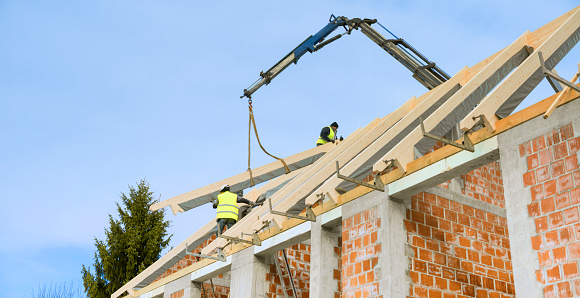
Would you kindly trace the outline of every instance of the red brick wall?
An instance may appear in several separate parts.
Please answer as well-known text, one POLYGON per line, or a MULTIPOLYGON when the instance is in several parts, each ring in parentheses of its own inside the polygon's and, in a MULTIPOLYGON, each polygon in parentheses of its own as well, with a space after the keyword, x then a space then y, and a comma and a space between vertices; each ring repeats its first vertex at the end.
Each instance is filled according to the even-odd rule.
MULTIPOLYGON (((285 249, 290 268, 291 273, 298 296, 304 298, 309 297, 310 277, 310 245, 302 244, 297 244, 285 249)), ((266 280, 269 281, 269 285, 267 293, 269 298, 284 297, 282 284, 278 275, 275 264, 271 264, 269 272, 266 275, 266 280)), ((285 276, 284 281, 289 296, 293 296, 292 290, 283 258, 282 252, 280 250, 276 255, 280 264, 282 273, 285 276)))
POLYGON ((228 298, 230 288, 222 286, 216 285, 214 283, 213 290, 212 292, 212 286, 210 282, 207 282, 202 284, 203 287, 205 291, 205 296, 203 296, 203 290, 202 293, 202 297, 211 298, 228 298), (215 291, 215 295, 214 297, 214 293, 215 291))
POLYGON ((410 274, 412 281, 409 296, 417 297, 514 297, 514 288, 506 219, 441 197, 426 193, 421 193, 412 197, 412 207, 407 212, 405 223, 408 234, 408 241, 414 252, 414 256, 411 260, 410 274))
POLYGON ((184 290, 182 290, 184 289, 180 290, 171 294, 170 297, 171 298, 182 298, 184 295, 184 290))
POLYGON ((543 284, 546 297, 571 297, 575 295, 580 295, 580 279, 578 263, 580 256, 580 226, 579 219, 580 193, 580 172, 578 168, 577 152, 580 147, 580 137, 574 138, 573 126, 569 124, 544 135, 540 136, 519 146, 520 157, 526 159, 527 165, 527 172, 523 174, 524 187, 530 187, 532 203, 528 205, 528 213, 535 221, 537 234, 531 240, 532 246, 538 255, 540 270, 536 271, 537 280, 543 284))
POLYGON ((378 279, 375 273, 374 269, 378 262, 378 256, 381 250, 381 246, 378 242, 378 230, 381 226, 381 220, 378 216, 377 211, 377 206, 357 214, 342 221, 342 253, 341 257, 342 267, 342 297, 379 297, 379 288, 378 279))
POLYGON ((505 202, 502 176, 500 166, 500 162, 493 162, 489 164, 461 176, 464 186, 462 193, 474 198, 500 207, 505 208, 505 202))

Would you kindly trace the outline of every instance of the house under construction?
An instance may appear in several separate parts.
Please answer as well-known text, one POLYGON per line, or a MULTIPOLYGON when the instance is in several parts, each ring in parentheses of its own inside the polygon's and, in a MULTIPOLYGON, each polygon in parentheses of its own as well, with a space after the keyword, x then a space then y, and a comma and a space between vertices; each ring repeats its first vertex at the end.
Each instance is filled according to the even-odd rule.
MULTIPOLYGON (((153 298, 208 297, 510 297, 580 297, 580 99, 580 84, 576 84, 580 71, 571 80, 562 78, 556 71, 558 64, 580 40, 580 5, 533 32, 527 31, 509 45, 473 66, 464 68, 454 75, 446 77, 431 64, 413 66, 414 77, 418 80, 433 73, 439 81, 423 80, 429 92, 412 98, 393 112, 355 131, 342 142, 328 143, 155 204, 152 210, 170 207, 174 214, 206 204, 216 197, 221 184, 229 184, 234 193, 253 187, 244 197, 265 204, 252 210, 217 239, 215 220, 210 221, 113 294, 112 298, 125 296, 153 298), (536 104, 514 113, 518 105, 545 79, 554 87, 554 96, 534 99, 536 104)), ((298 56, 287 56, 262 76, 260 84, 266 84, 298 56)), ((396 58, 398 41, 376 42, 396 58)), ((364 20, 356 24, 362 31, 373 22, 364 20)), ((249 97, 256 89, 249 88, 244 94, 249 97)))

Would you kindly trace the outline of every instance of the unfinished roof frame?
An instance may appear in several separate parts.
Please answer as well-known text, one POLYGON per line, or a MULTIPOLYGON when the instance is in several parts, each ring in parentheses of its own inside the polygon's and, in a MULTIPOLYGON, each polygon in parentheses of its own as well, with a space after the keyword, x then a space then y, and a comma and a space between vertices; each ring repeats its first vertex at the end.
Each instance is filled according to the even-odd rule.
MULTIPOLYGON (((374 171, 384 170, 384 160, 396 157, 404 171, 388 173, 380 177, 395 190, 402 183, 415 183, 410 175, 422 169, 434 166, 437 162, 455 155, 462 150, 448 145, 416 160, 413 155, 414 149, 423 139, 415 119, 424 113, 458 84, 463 86, 455 92, 425 120, 426 129, 436 133, 447 128, 450 124, 440 122, 449 121, 450 111, 467 101, 478 104, 473 111, 462 112, 452 117, 451 123, 460 123, 463 129, 473 126, 472 116, 484 115, 493 126, 493 131, 484 128, 472 134, 470 138, 478 149, 483 147, 482 142, 531 119, 543 115, 558 96, 562 96, 559 107, 580 97, 579 93, 574 90, 554 95, 521 111, 500 120, 495 114, 509 99, 518 102, 521 96, 525 97, 543 78, 538 81, 537 73, 540 66, 537 52, 541 51, 548 58, 547 65, 552 69, 578 41, 580 34, 580 5, 532 33, 526 32, 509 46, 472 67, 463 69, 446 83, 418 98, 413 98, 405 104, 410 111, 389 126, 389 122, 399 116, 394 116, 400 109, 351 135, 342 145, 332 146, 326 154, 279 190, 274 196, 277 200, 275 209, 283 212, 305 198, 307 203, 315 201, 315 193, 329 194, 330 200, 312 209, 319 217, 347 202, 373 191, 362 186, 339 196, 335 189, 340 182, 335 176, 317 175, 342 158, 348 160, 340 170, 345 174, 354 172, 359 165, 370 159, 374 150, 382 148, 400 132, 413 127, 409 135, 400 141, 372 166, 374 171), (496 86, 486 86, 495 75, 496 86), (526 46, 533 47, 534 51, 530 56, 526 46), (370 144, 357 146, 356 142, 370 142, 370 144), (346 143, 350 137, 352 144, 346 143), (344 158, 352 154, 354 158, 344 158)), ((233 235, 252 231, 252 224, 259 220, 272 219, 278 226, 260 233, 259 237, 264 240, 302 224, 302 220, 270 215, 264 206, 251 213, 231 229, 223 233, 233 235)), ((136 291, 131 287, 126 289, 132 295, 140 295, 216 262, 211 260, 204 260, 136 291)), ((231 247, 226 253, 230 255, 249 246, 241 243, 231 247)), ((202 253, 212 252, 220 241, 213 241, 202 253)), ((177 205, 179 200, 175 200, 163 206, 177 205)), ((122 292, 117 291, 112 297, 118 297, 122 292)), ((227 179, 214 184, 219 185, 227 179)))

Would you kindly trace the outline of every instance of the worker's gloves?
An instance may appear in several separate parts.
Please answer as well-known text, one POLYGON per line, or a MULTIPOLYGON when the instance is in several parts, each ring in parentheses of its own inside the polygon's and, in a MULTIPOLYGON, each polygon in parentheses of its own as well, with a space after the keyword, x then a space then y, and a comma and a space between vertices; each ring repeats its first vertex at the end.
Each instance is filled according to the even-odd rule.
POLYGON ((341 141, 343 141, 344 139, 341 135, 339 139, 341 141))

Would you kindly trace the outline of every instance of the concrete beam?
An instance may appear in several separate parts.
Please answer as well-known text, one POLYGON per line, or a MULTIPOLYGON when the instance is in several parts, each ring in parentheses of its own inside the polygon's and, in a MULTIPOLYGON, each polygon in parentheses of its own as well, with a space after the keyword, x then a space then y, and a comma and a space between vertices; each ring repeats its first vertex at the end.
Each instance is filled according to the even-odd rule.
POLYGON ((217 261, 207 266, 201 268, 193 272, 189 275, 191 281, 196 282, 203 282, 209 279, 219 275, 227 272, 231 270, 232 262, 232 256, 226 256, 226 262, 217 261))
POLYGON ((499 159, 499 152, 498 148, 497 137, 492 137, 475 145, 475 152, 461 151, 407 176, 388 184, 389 196, 400 201, 410 198, 411 196, 436 186, 453 178, 459 176, 479 167, 490 163, 499 159))
POLYGON ((310 222, 305 222, 297 226, 281 233, 273 236, 263 241, 261 246, 256 246, 254 251, 257 256, 264 256, 272 255, 277 252, 292 245, 300 243, 310 238, 311 232, 311 226, 310 222))
POLYGON ((439 196, 458 203, 472 207, 476 209, 482 210, 501 217, 506 217, 506 211, 504 208, 490 204, 486 202, 479 200, 473 198, 463 194, 438 186, 436 186, 425 191, 425 192, 439 196))

